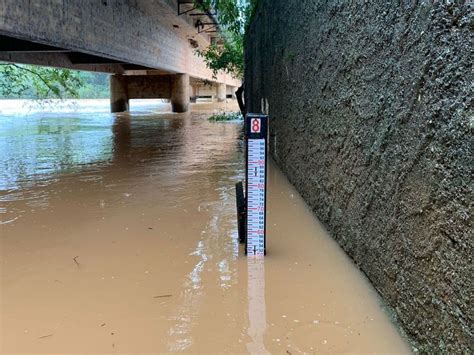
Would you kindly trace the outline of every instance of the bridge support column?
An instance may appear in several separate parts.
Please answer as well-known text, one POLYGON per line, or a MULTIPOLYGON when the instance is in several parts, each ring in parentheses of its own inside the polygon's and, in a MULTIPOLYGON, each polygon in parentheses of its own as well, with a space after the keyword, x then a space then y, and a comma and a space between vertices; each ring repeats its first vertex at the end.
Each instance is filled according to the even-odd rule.
POLYGON ((190 101, 196 103, 197 101, 198 92, 198 88, 197 85, 193 84, 191 84, 190 87, 190 101))
POLYGON ((237 87, 233 86, 229 86, 228 88, 229 88, 231 96, 233 97, 231 98, 235 100, 236 98, 236 93, 237 87))
POLYGON ((187 112, 189 109, 189 104, 190 100, 189 89, 190 83, 188 74, 177 74, 173 76, 172 80, 171 95, 171 99, 172 111, 178 113, 183 112, 187 112))
POLYGON ((126 77, 125 79, 121 74, 110 75, 109 81, 110 87, 110 97, 111 111, 112 113, 117 112, 129 111, 129 100, 128 93, 126 77))
POLYGON ((222 102, 226 100, 226 84, 224 83, 217 83, 217 88, 216 92, 217 100, 218 102, 222 102))

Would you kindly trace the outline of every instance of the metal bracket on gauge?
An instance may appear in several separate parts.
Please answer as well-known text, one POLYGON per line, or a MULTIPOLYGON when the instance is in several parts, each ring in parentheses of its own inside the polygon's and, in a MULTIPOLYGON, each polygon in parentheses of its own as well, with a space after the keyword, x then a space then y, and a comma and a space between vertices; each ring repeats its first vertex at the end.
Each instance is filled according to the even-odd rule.
POLYGON ((245 252, 247 256, 256 255, 266 255, 266 201, 267 147, 268 125, 268 116, 260 114, 252 114, 248 113, 245 119, 246 147, 246 182, 245 186, 246 214, 245 233, 246 231, 245 246, 245 252))

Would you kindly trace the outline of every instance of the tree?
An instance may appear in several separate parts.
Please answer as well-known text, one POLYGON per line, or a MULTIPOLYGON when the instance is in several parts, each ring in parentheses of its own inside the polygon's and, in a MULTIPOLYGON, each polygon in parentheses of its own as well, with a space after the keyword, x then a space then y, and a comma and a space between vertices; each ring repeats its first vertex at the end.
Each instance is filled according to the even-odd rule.
MULTIPOLYGON (((208 68, 212 70, 215 77, 220 70, 237 78, 242 78, 244 71, 243 48, 243 42, 240 36, 230 33, 225 33, 226 38, 219 44, 212 44, 204 50, 198 50, 198 54, 203 57, 208 68)), ((221 34, 221 39, 225 34, 221 34)))
POLYGON ((209 12, 213 9, 216 10, 219 24, 218 41, 212 44, 206 49, 197 51, 199 55, 203 57, 205 62, 215 75, 220 71, 230 74, 238 78, 242 78, 244 71, 244 61, 243 57, 245 33, 250 23, 257 4, 257 0, 196 0, 195 5, 203 11, 209 12))
POLYGON ((37 99, 64 98, 79 98, 79 89, 84 86, 84 82, 79 73, 79 72, 67 69, 63 69, 26 65, 7 63, 0 63, 0 96, 16 98, 21 97, 25 97, 37 99))
MULTIPOLYGON (((197 50, 198 55, 202 56, 206 64, 213 72, 215 77, 220 70, 237 78, 243 78, 244 70, 244 44, 245 34, 250 24, 257 6, 258 0, 195 0, 195 6, 203 11, 208 12, 212 9, 216 10, 219 23, 219 29, 218 36, 220 41, 214 43, 204 50, 197 50)), ((243 85, 236 92, 238 102, 242 114, 245 115, 246 109, 242 97, 243 85)))

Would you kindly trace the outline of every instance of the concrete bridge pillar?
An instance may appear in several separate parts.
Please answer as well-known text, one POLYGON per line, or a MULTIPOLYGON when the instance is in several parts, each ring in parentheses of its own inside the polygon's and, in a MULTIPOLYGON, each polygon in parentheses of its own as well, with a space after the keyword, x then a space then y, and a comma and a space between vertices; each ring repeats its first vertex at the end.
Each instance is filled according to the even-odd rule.
POLYGON ((236 92, 238 88, 234 86, 230 86, 229 89, 230 87, 230 94, 232 95, 232 99, 236 99, 236 92))
POLYGON ((217 87, 216 92, 217 100, 218 102, 222 102, 226 100, 226 96, 227 92, 226 85, 225 83, 217 83, 217 87))
POLYGON ((198 86, 194 84, 191 84, 190 87, 190 98, 191 102, 197 102, 198 90, 198 86))
POLYGON ((129 99, 128 95, 127 82, 125 77, 119 74, 115 74, 110 76, 109 80, 110 88, 110 97, 111 111, 112 113, 117 112, 129 111, 129 99))
POLYGON ((177 74, 172 77, 171 95, 171 99, 172 111, 178 113, 183 112, 187 112, 189 109, 190 98, 189 91, 190 83, 188 74, 177 74))

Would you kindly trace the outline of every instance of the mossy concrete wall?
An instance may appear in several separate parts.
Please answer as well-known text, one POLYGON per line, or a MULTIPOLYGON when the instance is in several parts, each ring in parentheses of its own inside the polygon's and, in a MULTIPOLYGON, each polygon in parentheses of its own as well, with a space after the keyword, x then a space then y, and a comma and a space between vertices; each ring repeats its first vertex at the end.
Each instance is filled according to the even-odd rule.
POLYGON ((275 160, 333 236, 363 271, 394 312, 399 324, 420 351, 473 352, 473 238, 472 234, 473 132, 473 7, 461 1, 377 1, 261 0, 246 40, 245 97, 250 111, 268 110, 270 117, 270 148, 275 160))

